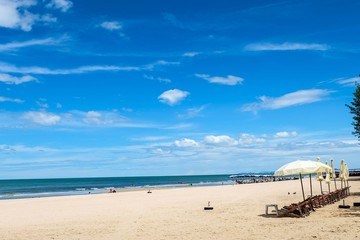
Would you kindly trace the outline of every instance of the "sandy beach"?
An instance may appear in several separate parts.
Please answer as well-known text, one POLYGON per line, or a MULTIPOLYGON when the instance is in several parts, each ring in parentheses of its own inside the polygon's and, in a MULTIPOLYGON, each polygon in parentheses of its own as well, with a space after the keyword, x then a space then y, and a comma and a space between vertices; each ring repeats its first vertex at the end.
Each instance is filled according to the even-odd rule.
MULTIPOLYGON (((300 181, 296 180, 253 184, 163 189, 154 189, 151 194, 145 191, 133 191, 94 195, 5 200, 0 201, 1 216, 0 221, 0 240, 25 239, 29 240, 62 239, 98 240, 107 239, 333 239, 360 239, 360 208, 353 207, 353 202, 360 202, 360 180, 352 178, 350 182, 352 195, 344 200, 346 204, 351 205, 351 209, 338 209, 339 202, 317 209, 308 216, 303 218, 297 218, 265 216, 265 204, 276 203, 280 207, 302 200, 300 181), (205 211, 204 207, 209 204, 215 208, 211 211, 205 211)), ((314 194, 319 194, 320 190, 319 183, 313 180, 314 194)), ((306 195, 310 194, 309 187, 309 179, 305 179, 304 183, 306 195)), ((323 188, 327 191, 327 186, 323 183, 323 188)), ((331 189, 335 189, 332 182, 331 189)))

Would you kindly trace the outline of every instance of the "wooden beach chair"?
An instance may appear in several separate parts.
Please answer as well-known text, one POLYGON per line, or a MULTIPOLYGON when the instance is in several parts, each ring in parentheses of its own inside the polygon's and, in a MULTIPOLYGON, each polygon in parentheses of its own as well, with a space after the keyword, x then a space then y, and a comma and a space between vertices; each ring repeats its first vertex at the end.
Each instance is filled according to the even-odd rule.
POLYGON ((297 203, 297 204, 294 203, 288 206, 284 206, 282 209, 278 210, 278 214, 276 214, 280 217, 304 217, 309 215, 311 211, 314 211, 311 201, 308 199, 305 200, 305 201, 297 203))
POLYGON ((318 195, 314 195, 316 196, 311 196, 313 197, 309 198, 310 203, 311 202, 313 209, 316 208, 320 208, 324 205, 322 205, 321 197, 318 195))

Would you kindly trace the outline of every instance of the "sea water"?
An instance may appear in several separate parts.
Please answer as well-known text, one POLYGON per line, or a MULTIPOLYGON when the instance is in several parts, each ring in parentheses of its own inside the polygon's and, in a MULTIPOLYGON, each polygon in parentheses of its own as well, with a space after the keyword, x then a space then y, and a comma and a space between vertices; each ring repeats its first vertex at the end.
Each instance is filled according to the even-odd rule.
MULTIPOLYGON (((222 175, 197 175, 175 176, 159 176, 137 177, 108 177, 86 178, 68 178, 46 179, 29 179, 7 180, 0 180, 0 199, 34 198, 35 197, 62 196, 75 195, 96 194, 109 192, 110 189, 145 189, 158 188, 181 187, 206 186, 225 185, 235 184, 235 179, 231 178, 232 174, 224 174, 222 175)), ((267 175, 270 173, 256 173, 256 175, 267 175)), ((255 173, 246 173, 250 175, 255 173)))
POLYGON ((227 184, 233 184, 233 181, 229 178, 230 174, 228 175, 205 175, 183 176, 161 176, 139 177, 121 177, 89 178, 36 179, 3 180, 0 180, 0 199, 30 198, 35 197, 57 196, 93 194, 109 192, 110 189, 162 188, 169 187, 203 186, 227 184))

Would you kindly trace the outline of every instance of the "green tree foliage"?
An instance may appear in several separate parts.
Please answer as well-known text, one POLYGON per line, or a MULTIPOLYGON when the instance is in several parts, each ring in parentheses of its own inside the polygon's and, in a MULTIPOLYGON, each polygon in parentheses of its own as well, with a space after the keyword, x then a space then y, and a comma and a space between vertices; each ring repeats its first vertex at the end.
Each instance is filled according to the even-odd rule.
POLYGON ((353 120, 352 124, 354 127, 353 135, 357 136, 360 142, 360 85, 359 83, 355 83, 356 85, 356 89, 353 94, 353 99, 351 103, 346 105, 350 110, 350 112, 353 116, 353 120))

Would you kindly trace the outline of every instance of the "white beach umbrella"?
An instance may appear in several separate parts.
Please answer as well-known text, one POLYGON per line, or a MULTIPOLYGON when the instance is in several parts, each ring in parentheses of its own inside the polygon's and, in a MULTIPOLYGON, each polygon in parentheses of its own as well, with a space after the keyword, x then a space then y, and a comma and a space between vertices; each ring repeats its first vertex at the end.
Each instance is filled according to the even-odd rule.
POLYGON ((335 188, 336 189, 337 189, 336 182, 336 174, 334 166, 334 162, 335 161, 331 160, 331 169, 332 167, 331 174, 330 175, 333 180, 334 180, 335 188))
POLYGON ((344 160, 341 160, 340 164, 340 168, 339 177, 341 181, 341 188, 343 188, 343 182, 345 179, 345 164, 344 160))
MULTIPOLYGON (((322 175, 322 171, 318 170, 320 171, 317 171, 317 180, 318 180, 320 184, 321 194, 323 194, 322 186, 322 182, 324 179, 322 175)), ((317 157, 317 162, 320 163, 321 163, 320 158, 321 157, 317 157)))
POLYGON ((344 167, 344 180, 346 180, 346 182, 349 178, 349 171, 348 166, 345 162, 344 167))
POLYGON ((281 167, 277 170, 275 171, 274 175, 277 176, 282 176, 295 175, 299 174, 301 183, 303 197, 305 201, 305 196, 303 187, 302 178, 302 174, 311 174, 316 173, 319 171, 325 171, 327 168, 330 169, 330 167, 324 164, 313 161, 307 160, 298 160, 286 164, 281 167))
MULTIPOLYGON (((332 171, 331 167, 330 169, 326 169, 326 173, 325 182, 326 182, 328 186, 328 190, 330 194, 330 180, 331 182, 330 177, 330 172, 332 171)), ((327 160, 325 164, 328 166, 328 162, 327 160)))
MULTIPOLYGON (((345 171, 344 176, 345 174, 345 179, 344 183, 346 180, 347 186, 348 187, 349 187, 349 181, 348 183, 349 175, 349 171, 348 166, 345 162, 344 167, 345 171)), ((350 196, 350 189, 348 188, 347 192, 350 196)))

